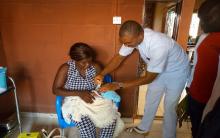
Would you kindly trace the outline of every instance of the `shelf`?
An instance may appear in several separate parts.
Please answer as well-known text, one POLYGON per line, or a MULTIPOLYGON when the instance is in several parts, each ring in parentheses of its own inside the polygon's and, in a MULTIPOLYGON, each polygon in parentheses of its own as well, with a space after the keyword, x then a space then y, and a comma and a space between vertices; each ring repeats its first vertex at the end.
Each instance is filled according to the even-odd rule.
POLYGON ((6 91, 1 93, 0 96, 4 95, 8 93, 14 89, 14 87, 13 86, 9 86, 7 90, 6 91))

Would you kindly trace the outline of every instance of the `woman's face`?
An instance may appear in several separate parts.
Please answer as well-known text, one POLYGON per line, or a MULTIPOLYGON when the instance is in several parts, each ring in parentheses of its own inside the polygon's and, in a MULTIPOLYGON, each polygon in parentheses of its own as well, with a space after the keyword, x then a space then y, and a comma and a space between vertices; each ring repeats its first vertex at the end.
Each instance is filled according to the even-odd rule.
POLYGON ((90 66, 92 62, 92 58, 85 58, 87 59, 83 59, 79 61, 75 61, 77 66, 78 68, 79 66, 79 69, 85 70, 90 66))

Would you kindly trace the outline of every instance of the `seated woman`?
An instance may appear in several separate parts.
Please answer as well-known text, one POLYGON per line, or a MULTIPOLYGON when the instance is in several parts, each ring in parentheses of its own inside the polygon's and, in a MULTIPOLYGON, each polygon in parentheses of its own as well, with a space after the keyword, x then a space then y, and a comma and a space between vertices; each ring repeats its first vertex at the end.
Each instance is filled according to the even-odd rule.
POLYGON ((62 65, 57 72, 53 86, 53 93, 56 95, 65 96, 62 108, 64 118, 66 122, 74 121, 76 125, 80 132, 81 138, 96 138, 96 126, 101 128, 100 135, 99 133, 100 138, 111 138, 118 135, 118 133, 122 130, 123 126, 123 122, 120 120, 120 116, 115 107, 109 100, 101 98, 91 91, 97 87, 94 83, 94 77, 99 73, 100 69, 99 64, 94 63, 95 53, 91 47, 84 43, 76 43, 70 48, 69 55, 72 58, 68 62, 62 65))

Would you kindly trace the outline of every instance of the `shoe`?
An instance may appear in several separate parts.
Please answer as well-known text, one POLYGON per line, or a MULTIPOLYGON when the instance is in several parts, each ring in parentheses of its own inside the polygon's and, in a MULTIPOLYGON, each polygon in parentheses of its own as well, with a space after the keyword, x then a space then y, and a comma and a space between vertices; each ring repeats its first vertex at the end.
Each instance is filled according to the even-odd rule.
POLYGON ((129 127, 131 128, 127 128, 126 131, 130 133, 134 132, 138 134, 145 135, 143 136, 148 136, 149 134, 149 132, 146 132, 142 130, 137 127, 129 127))

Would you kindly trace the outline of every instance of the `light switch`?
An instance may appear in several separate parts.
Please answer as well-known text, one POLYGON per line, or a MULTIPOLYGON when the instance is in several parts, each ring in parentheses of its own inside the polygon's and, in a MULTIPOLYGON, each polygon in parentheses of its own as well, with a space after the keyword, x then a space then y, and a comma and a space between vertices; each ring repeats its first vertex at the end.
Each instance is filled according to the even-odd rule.
POLYGON ((113 24, 121 24, 121 16, 114 16, 113 19, 113 24))

